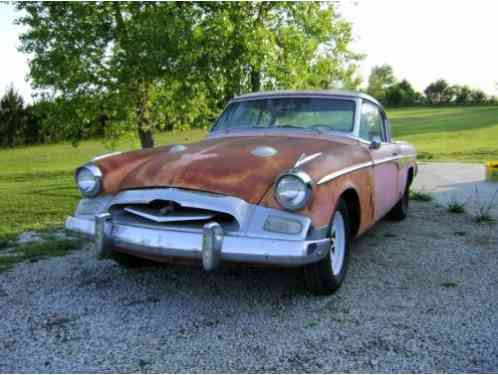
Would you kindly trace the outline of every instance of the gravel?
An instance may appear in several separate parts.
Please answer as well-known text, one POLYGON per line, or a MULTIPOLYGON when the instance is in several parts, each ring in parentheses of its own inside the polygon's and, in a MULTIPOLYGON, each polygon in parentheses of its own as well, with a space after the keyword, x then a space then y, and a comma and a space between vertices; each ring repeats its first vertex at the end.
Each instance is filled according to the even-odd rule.
POLYGON ((498 372, 498 225, 480 225, 473 222, 471 216, 451 214, 431 203, 412 202, 410 216, 402 223, 381 222, 356 242, 347 280, 338 293, 332 296, 314 296, 306 292, 299 272, 292 270, 231 268, 208 274, 194 267, 168 265, 129 270, 121 268, 111 261, 97 261, 90 247, 63 257, 22 264, 0 275, 0 372, 355 372, 498 372))

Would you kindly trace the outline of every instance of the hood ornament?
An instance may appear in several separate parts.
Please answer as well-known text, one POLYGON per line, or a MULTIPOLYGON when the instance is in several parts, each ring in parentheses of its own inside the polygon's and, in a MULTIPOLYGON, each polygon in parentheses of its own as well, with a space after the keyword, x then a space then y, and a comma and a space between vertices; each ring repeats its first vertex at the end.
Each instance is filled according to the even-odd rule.
POLYGON ((250 151, 251 154, 255 156, 262 157, 269 157, 274 155, 278 153, 278 151, 272 147, 268 146, 258 146, 250 151))

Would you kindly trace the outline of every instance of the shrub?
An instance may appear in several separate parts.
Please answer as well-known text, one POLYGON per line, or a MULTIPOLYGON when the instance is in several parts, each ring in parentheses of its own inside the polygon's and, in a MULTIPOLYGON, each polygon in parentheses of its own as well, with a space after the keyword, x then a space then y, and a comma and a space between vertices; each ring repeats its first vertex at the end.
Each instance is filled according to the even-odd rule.
POLYGON ((419 191, 410 191, 410 198, 411 200, 428 202, 428 201, 432 201, 433 199, 432 195, 419 191))

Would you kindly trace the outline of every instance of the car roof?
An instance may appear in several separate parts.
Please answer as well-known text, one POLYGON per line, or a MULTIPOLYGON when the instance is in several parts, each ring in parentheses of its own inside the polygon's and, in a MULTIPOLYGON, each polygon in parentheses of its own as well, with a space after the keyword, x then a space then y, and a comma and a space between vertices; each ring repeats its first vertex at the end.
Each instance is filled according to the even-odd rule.
POLYGON ((233 98, 230 102, 235 102, 249 100, 253 100, 267 98, 290 97, 304 97, 308 96, 313 97, 327 97, 354 98, 352 99, 359 98, 364 99, 372 102, 383 108, 383 107, 376 99, 369 95, 358 91, 338 90, 278 90, 274 91, 267 91, 255 92, 242 95, 233 98))

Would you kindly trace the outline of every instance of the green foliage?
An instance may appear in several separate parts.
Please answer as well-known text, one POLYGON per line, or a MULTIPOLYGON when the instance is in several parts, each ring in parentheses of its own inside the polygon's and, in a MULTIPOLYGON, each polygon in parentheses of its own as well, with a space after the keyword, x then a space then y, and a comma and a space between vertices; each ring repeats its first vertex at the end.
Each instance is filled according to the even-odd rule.
POLYGON ((4 146, 13 147, 17 144, 21 143, 20 140, 23 136, 23 129, 25 128, 27 117, 22 97, 18 94, 12 86, 7 89, 0 101, 0 146, 4 146))
POLYGON ((465 212, 465 203, 457 201, 458 200, 452 200, 447 204, 447 208, 450 213, 453 213, 460 214, 465 212))
POLYGON ((35 87, 46 91, 53 100, 48 112, 47 122, 60 124, 60 134, 76 142, 91 134, 102 133, 112 137, 131 130, 137 131, 143 147, 153 146, 153 130, 182 128, 207 125, 232 96, 249 91, 280 88, 325 88, 339 86, 354 88, 359 84, 356 62, 361 56, 350 52, 351 25, 337 14, 334 4, 285 2, 209 3, 179 3, 159 2, 137 3, 30 3, 18 2, 17 7, 21 12, 18 22, 27 28, 20 38, 22 51, 31 54, 30 75, 35 87))
POLYGON ((490 199, 486 200, 482 198, 477 187, 475 189, 475 198, 474 200, 477 207, 477 211, 475 215, 475 221, 478 223, 492 223, 497 220, 492 215, 492 211, 494 207, 498 206, 496 202, 498 198, 498 187, 490 199))
POLYGON ((9 254, 4 254, 0 253, 0 272, 5 271, 17 263, 28 260, 30 261, 34 261, 50 257, 67 255, 70 251, 80 249, 84 241, 78 239, 52 239, 48 240, 43 240, 14 246, 9 254))
POLYGON ((416 104, 420 104, 423 102, 423 98, 420 93, 416 92, 410 83, 406 80, 403 80, 394 84, 387 88, 385 96, 385 101, 386 105, 391 106, 408 106, 416 104))
POLYGON ((394 74, 393 69, 390 65, 385 64, 381 66, 374 66, 371 71, 368 82, 367 92, 386 106, 409 106, 423 103, 425 99, 420 93, 415 90, 409 82, 405 79, 398 81, 394 74))
POLYGON ((424 91, 427 98, 429 104, 447 104, 451 102, 455 94, 453 89, 445 80, 441 79, 430 84, 424 91))
POLYGON ((410 198, 411 200, 428 202, 433 200, 433 198, 430 194, 419 191, 410 191, 410 198))
POLYGON ((453 85, 453 90, 455 94, 455 103, 460 105, 469 103, 470 102, 471 92, 472 90, 466 85, 461 86, 459 85, 453 85))
POLYGON ((397 81, 394 75, 393 69, 389 64, 385 64, 381 66, 374 66, 371 71, 368 82, 367 92, 372 96, 381 102, 386 103, 387 90, 393 85, 397 82, 397 81))

